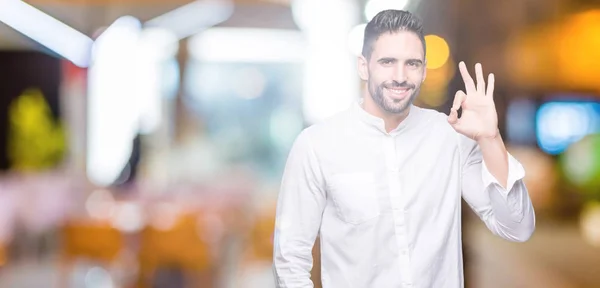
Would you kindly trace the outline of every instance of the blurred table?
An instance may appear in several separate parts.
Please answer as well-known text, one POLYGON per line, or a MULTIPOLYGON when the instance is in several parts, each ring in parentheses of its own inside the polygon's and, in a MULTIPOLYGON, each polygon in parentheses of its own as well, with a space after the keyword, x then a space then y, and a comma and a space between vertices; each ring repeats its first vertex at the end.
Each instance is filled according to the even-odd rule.
POLYGON ((468 280, 469 287, 486 288, 522 287, 565 288, 569 287, 585 288, 600 287, 600 248, 593 247, 584 241, 580 233, 577 223, 557 223, 538 219, 536 230, 530 240, 524 243, 513 243, 502 239, 492 234, 480 220, 469 221, 465 226, 465 238, 470 256, 470 261, 465 268, 471 276, 468 280))

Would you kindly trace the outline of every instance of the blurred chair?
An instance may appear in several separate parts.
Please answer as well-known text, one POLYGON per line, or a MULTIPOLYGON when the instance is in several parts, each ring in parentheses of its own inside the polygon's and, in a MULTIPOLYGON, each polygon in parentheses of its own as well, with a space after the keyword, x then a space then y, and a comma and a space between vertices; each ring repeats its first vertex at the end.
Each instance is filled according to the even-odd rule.
MULTIPOLYGON (((250 228, 249 235, 249 245, 244 262, 245 262, 244 266, 253 266, 253 263, 264 264, 270 269, 273 258, 273 236, 275 225, 275 208, 267 209, 258 215, 250 228)), ((321 285, 320 260, 319 239, 317 238, 315 245, 312 251, 313 257, 313 268, 311 272, 311 278, 313 281, 315 288, 319 288, 323 286, 321 285)))
POLYGON ((0 242, 0 269, 6 265, 7 264, 7 260, 8 256, 7 255, 6 246, 4 243, 0 242))
POLYGON ((78 260, 91 260, 110 271, 110 266, 118 261, 119 256, 125 247, 125 239, 123 234, 117 229, 111 226, 110 222, 88 221, 69 221, 61 229, 62 239, 60 279, 60 287, 69 287, 68 283, 69 276, 74 264, 78 260))
POLYGON ((159 269, 180 269, 185 272, 188 281, 192 285, 187 287, 214 287, 217 278, 211 256, 211 250, 210 243, 203 238, 204 233, 210 233, 199 219, 199 215, 195 213, 186 213, 179 216, 173 225, 165 229, 160 229, 151 225, 147 225, 142 231, 140 236, 139 265, 138 287, 152 287, 153 281, 159 269))
POLYGON ((231 287, 242 288, 265 287, 273 287, 274 282, 272 271, 273 233, 275 220, 269 209, 262 209, 240 219, 240 224, 245 228, 240 236, 242 252, 239 261, 235 265, 236 274, 231 279, 231 287))
POLYGON ((252 227, 250 233, 250 261, 260 261, 271 262, 273 255, 273 235, 275 224, 275 216, 270 214, 266 214, 268 215, 263 215, 258 218, 252 227))

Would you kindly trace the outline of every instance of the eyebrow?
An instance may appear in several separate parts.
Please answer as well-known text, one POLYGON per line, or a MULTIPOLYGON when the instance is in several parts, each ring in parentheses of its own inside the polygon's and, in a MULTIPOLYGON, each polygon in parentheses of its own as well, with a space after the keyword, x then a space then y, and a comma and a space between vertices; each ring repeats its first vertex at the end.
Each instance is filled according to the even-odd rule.
POLYGON ((398 59, 391 57, 383 57, 385 58, 381 58, 376 61, 380 63, 387 62, 396 62, 398 59))
MULTIPOLYGON (((391 57, 385 57, 377 60, 377 62, 381 63, 386 62, 397 62, 398 60, 398 59, 391 57)), ((407 59, 406 62, 415 62, 421 64, 423 64, 423 61, 419 59, 415 58, 409 58, 411 59, 407 59)))
POLYGON ((419 64, 423 64, 423 61, 419 59, 414 58, 412 59, 408 59, 407 62, 415 62, 419 64))

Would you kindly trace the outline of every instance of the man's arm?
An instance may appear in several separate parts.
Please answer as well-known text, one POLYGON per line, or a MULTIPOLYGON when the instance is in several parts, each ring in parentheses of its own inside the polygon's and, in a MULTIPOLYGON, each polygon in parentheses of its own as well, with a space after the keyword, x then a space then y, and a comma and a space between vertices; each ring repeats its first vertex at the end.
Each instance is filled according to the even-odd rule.
POLYGON ((527 189, 523 181, 525 172, 521 164, 508 153, 499 133, 497 137, 481 139, 476 142, 460 134, 461 154, 464 162, 463 166, 462 185, 464 199, 493 233, 507 240, 517 242, 523 242, 529 239, 535 229, 535 213, 527 189))
POLYGON ((277 288, 303 288, 314 287, 310 277, 310 272, 313 264, 312 249, 321 224, 321 220, 326 201, 323 176, 317 159, 309 139, 308 131, 304 130, 295 141, 287 161, 278 198, 275 230, 274 237, 274 250, 273 267, 277 288))

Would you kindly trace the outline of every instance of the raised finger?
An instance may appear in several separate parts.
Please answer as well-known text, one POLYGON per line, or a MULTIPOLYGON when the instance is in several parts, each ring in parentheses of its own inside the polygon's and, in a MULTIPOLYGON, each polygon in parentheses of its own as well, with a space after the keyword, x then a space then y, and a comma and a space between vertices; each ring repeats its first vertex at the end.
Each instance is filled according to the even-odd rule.
POLYGON ((477 83, 477 91, 481 92, 479 93, 484 93, 485 89, 485 81, 483 73, 482 66, 479 62, 475 66, 476 75, 477 83))
POLYGON ((493 97, 495 81, 495 77, 493 73, 490 73, 488 76, 488 80, 487 87, 486 96, 494 98, 493 97))
POLYGON ((459 64, 459 69, 462 77, 465 84, 466 93, 468 94, 472 94, 476 90, 474 82, 468 71, 466 66, 464 62, 462 60, 459 64))

